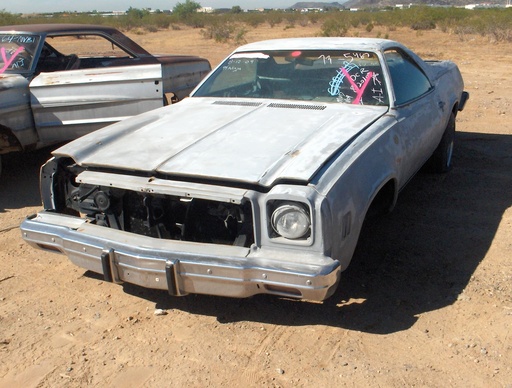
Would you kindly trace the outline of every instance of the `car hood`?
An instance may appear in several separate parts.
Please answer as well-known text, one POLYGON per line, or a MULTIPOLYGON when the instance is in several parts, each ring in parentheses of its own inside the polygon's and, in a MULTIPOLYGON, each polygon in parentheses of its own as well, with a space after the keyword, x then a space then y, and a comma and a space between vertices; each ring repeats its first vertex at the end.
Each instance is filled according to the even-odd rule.
POLYGON ((81 166, 138 171, 144 173, 212 179, 270 186, 280 180, 308 181, 333 155, 348 144, 362 131, 387 111, 387 107, 281 101, 277 100, 235 99, 221 99, 192 97, 170 106, 154 110, 94 132, 60 148, 53 154, 72 157, 81 166))

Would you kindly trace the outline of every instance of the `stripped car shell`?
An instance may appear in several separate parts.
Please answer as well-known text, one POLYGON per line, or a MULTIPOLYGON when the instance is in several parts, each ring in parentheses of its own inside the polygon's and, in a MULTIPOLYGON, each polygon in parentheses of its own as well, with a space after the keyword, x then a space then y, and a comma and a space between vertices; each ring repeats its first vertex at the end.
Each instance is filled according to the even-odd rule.
POLYGON ((399 191, 427 160, 440 173, 450 169, 455 119, 468 97, 457 67, 450 61, 424 62, 401 44, 389 40, 346 38, 300 38, 251 43, 236 50, 197 87, 190 97, 176 105, 158 109, 108 127, 61 147, 41 169, 41 187, 44 210, 26 219, 21 226, 23 238, 35 247, 65 253, 76 265, 104 275, 106 280, 168 290, 171 295, 194 293, 241 297, 262 293, 321 301, 332 295, 338 284, 341 271, 349 266, 363 223, 369 214, 392 210, 399 191), (404 77, 410 86, 397 85, 404 77))

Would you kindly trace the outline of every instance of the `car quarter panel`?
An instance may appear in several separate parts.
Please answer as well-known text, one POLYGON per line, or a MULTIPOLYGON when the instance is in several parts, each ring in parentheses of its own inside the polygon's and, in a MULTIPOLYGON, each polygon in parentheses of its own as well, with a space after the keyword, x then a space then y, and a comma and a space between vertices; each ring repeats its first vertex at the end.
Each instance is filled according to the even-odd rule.
POLYGON ((146 111, 162 106, 163 96, 162 71, 160 63, 154 65, 130 66, 114 68, 108 68, 88 69, 47 73, 42 73, 30 82, 31 103, 37 129, 41 142, 49 144, 53 142, 66 141, 93 131, 107 125, 146 111))
MULTIPOLYGON (((208 62, 204 60, 196 60, 192 58, 185 57, 181 60, 170 57, 156 57, 162 64, 163 92, 166 96, 170 93, 173 93, 178 99, 178 101, 182 100, 188 96, 195 87, 199 80, 203 79, 210 71, 210 66, 208 62)), ((170 102, 169 97, 167 102, 170 102)))
POLYGON ((462 110, 463 106, 459 105, 462 97, 461 92, 464 88, 464 84, 461 73, 455 63, 448 61, 429 61, 425 63, 427 65, 438 94, 439 102, 441 102, 440 107, 445 117, 444 125, 446 125, 448 121, 450 112, 452 112, 456 115, 458 110, 462 110))

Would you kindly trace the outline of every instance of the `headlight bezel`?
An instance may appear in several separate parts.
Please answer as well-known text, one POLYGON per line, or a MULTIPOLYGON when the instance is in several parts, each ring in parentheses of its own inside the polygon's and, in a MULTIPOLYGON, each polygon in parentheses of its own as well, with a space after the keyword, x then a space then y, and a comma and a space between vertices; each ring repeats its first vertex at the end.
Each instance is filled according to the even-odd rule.
POLYGON ((267 203, 267 210, 269 237, 272 239, 282 239, 288 242, 306 242, 311 240, 312 236, 312 231, 313 225, 310 207, 306 203, 290 200, 274 200, 267 203), (294 226, 290 226, 287 231, 285 226, 279 221, 287 221, 293 223, 298 228, 293 232, 294 226))

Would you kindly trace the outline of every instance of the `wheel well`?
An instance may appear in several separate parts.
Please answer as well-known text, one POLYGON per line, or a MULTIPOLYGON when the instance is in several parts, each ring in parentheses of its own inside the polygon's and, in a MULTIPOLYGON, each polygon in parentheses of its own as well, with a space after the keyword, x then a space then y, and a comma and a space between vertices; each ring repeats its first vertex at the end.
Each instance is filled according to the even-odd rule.
POLYGON ((397 193, 395 180, 390 180, 384 184, 378 192, 372 201, 370 206, 367 211, 366 218, 373 218, 389 213, 393 208, 396 202, 397 193))
POLYGON ((5 153, 16 151, 21 151, 23 148, 16 137, 10 129, 0 124, 0 154, 5 153))

